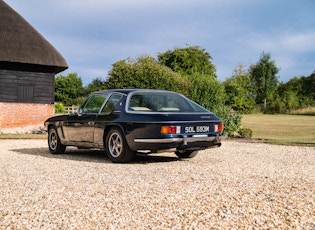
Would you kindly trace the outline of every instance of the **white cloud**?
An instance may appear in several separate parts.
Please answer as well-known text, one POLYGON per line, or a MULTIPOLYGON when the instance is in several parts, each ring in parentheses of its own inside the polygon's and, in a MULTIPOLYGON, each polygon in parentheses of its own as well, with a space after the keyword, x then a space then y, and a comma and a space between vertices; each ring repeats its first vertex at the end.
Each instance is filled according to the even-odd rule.
POLYGON ((311 53, 315 51, 315 32, 311 31, 305 31, 307 32, 299 31, 292 31, 289 33, 285 31, 278 31, 278 33, 274 34, 273 33, 269 34, 256 34, 248 40, 248 44, 255 50, 263 52, 267 52, 273 54, 278 54, 280 53, 288 55, 298 55, 304 53, 311 53))
POLYGON ((313 31, 308 31, 303 33, 298 31, 296 31, 296 32, 292 34, 286 35, 282 38, 281 39, 282 47, 292 52, 300 53, 303 52, 314 52, 315 50, 315 32, 313 31))

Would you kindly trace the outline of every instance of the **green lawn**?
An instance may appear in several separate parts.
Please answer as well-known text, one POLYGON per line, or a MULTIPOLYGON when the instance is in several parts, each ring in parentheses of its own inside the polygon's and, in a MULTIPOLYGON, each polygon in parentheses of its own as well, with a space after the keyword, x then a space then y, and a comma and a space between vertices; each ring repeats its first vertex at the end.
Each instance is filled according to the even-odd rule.
POLYGON ((315 146, 315 116, 295 115, 271 115, 256 114, 252 115, 243 115, 242 123, 242 127, 249 128, 253 130, 253 138, 265 140, 271 143, 300 145, 315 146))

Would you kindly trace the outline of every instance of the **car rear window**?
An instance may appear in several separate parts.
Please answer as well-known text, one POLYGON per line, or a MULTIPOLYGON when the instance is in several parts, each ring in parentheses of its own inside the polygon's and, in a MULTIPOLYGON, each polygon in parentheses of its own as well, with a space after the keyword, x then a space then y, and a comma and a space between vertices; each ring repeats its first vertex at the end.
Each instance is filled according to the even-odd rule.
POLYGON ((143 92, 136 92, 131 94, 128 101, 128 111, 139 112, 168 112, 179 113, 183 112, 187 113, 194 112, 210 112, 194 102, 179 94, 175 93, 162 91, 160 92, 143 92))

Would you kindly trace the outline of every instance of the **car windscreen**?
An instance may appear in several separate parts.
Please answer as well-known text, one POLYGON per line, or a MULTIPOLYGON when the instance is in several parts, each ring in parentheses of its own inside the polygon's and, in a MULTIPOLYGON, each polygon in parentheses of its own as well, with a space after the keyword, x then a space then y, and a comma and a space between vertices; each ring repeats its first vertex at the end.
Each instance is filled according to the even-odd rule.
POLYGON ((135 92, 131 94, 128 98, 129 98, 127 105, 127 110, 134 112, 166 112, 183 113, 206 112, 210 112, 204 108, 196 103, 179 94, 171 92, 164 91, 150 92, 142 91, 144 92, 135 92))

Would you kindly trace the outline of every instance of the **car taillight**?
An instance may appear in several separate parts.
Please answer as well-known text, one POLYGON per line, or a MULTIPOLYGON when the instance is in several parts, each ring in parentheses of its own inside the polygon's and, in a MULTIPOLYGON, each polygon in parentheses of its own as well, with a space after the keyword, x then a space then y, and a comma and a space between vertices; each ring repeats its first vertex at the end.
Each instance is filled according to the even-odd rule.
POLYGON ((218 132, 222 133, 224 129, 224 126, 221 122, 221 124, 215 125, 215 130, 213 131, 218 132))
POLYGON ((161 129, 161 134, 176 134, 180 133, 180 126, 162 126, 161 129))

